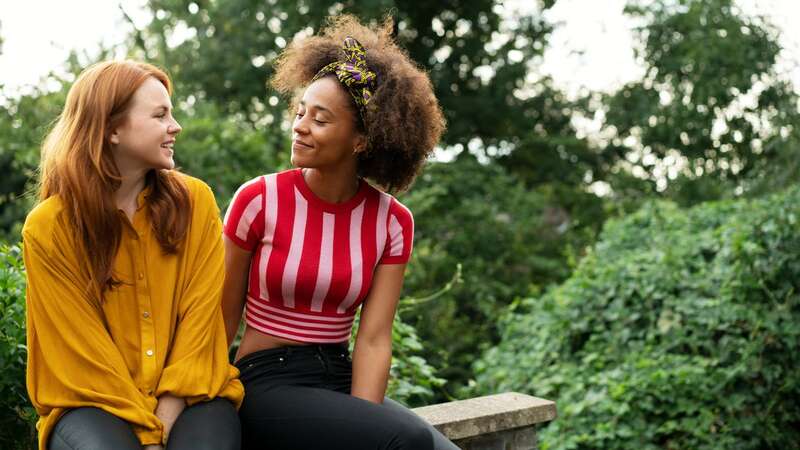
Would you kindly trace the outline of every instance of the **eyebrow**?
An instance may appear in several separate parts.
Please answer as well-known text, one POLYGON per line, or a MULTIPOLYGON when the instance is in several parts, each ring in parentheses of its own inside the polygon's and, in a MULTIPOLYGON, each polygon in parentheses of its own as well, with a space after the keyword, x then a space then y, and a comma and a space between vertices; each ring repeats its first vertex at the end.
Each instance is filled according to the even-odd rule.
MULTIPOLYGON (((318 104, 312 104, 311 107, 328 113, 334 116, 336 115, 329 109, 325 107, 318 104)), ((301 100, 299 103, 303 106, 307 106, 304 100, 301 100)))

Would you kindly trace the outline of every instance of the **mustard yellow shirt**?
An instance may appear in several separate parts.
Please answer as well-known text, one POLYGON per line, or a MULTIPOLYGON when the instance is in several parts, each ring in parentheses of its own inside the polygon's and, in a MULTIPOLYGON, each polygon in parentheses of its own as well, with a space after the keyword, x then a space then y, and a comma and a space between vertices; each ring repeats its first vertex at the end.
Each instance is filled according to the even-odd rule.
POLYGON ((23 229, 24 257, 27 274, 27 386, 30 398, 40 418, 38 423, 39 449, 45 450, 50 433, 65 410, 80 407, 97 407, 129 422, 143 445, 162 443, 163 425, 154 414, 158 397, 168 393, 185 399, 189 405, 219 397, 227 398, 239 407, 244 393, 236 368, 229 364, 225 332, 220 303, 224 272, 224 255, 219 214, 212 192, 202 181, 183 175, 193 205, 186 237, 177 254, 165 255, 158 242, 143 204, 147 191, 139 195, 139 205, 132 222, 120 211, 124 223, 121 244, 114 263, 114 274, 123 284, 107 292, 101 311, 87 300, 88 279, 74 231, 63 221, 62 204, 57 195, 42 202, 28 215, 23 229))

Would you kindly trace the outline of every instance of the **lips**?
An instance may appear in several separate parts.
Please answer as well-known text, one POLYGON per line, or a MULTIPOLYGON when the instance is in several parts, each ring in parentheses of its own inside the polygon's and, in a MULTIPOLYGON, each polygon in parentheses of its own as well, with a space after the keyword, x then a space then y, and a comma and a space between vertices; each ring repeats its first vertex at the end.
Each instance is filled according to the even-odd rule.
POLYGON ((313 147, 313 146, 302 141, 295 139, 293 142, 293 146, 292 144, 293 149, 297 149, 301 150, 314 148, 313 147))
POLYGON ((166 141, 161 144, 161 147, 164 148, 172 149, 174 145, 175 141, 176 140, 168 140, 170 141, 166 141))

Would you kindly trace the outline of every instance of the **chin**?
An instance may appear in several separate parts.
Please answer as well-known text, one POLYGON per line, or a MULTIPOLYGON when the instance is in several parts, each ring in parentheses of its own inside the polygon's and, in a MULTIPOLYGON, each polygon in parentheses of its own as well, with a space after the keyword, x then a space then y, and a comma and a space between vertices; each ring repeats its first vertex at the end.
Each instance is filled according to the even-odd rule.
POLYGON ((292 166, 299 168, 306 168, 310 167, 308 159, 298 155, 293 152, 290 159, 292 166))
POLYGON ((165 160, 159 161, 155 166, 154 168, 158 170, 172 170, 175 168, 175 164, 174 160, 171 158, 167 160, 165 160))

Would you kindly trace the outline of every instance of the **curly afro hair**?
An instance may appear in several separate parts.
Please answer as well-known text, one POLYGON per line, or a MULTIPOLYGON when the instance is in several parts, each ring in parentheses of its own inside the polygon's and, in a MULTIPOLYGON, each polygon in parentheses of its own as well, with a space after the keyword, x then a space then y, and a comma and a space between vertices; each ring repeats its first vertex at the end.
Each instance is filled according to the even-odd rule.
POLYGON ((358 118, 355 101, 352 105, 357 126, 366 135, 367 146, 358 156, 358 175, 370 180, 389 192, 399 192, 407 189, 419 172, 427 158, 431 155, 445 128, 445 120, 428 77, 392 39, 393 21, 388 17, 380 25, 369 27, 362 24, 352 15, 342 15, 331 18, 318 35, 294 40, 277 59, 272 86, 284 95, 296 96, 299 90, 306 87, 319 70, 330 63, 341 59, 344 37, 351 36, 359 41, 366 50, 368 66, 377 74, 377 87, 366 108, 363 125, 358 118))

